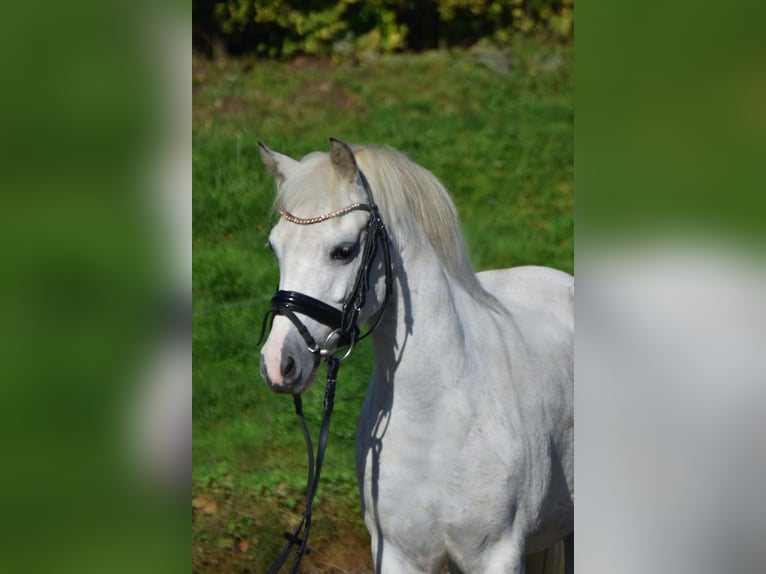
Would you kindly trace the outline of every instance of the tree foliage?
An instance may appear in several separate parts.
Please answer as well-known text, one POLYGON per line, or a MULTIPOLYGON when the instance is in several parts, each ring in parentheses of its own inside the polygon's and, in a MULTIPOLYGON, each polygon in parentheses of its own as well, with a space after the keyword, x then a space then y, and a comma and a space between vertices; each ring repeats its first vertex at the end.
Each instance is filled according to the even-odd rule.
POLYGON ((505 43, 517 34, 544 34, 566 41, 572 40, 574 28, 574 0, 283 0, 231 0, 224 2, 209 0, 193 0, 194 35, 195 46, 208 54, 220 48, 231 54, 254 53, 272 57, 286 57, 298 54, 325 55, 357 55, 364 52, 382 53, 470 45, 482 39, 505 43))

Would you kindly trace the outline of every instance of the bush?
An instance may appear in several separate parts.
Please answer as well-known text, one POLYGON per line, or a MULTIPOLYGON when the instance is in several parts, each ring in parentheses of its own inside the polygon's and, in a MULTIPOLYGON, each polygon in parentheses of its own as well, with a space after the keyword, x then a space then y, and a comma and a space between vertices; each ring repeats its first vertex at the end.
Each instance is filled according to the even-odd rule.
POLYGON ((254 53, 272 57, 292 56, 296 54, 354 56, 364 52, 385 53, 406 50, 417 50, 470 45, 482 39, 505 43, 515 34, 546 34, 565 41, 572 40, 574 25, 574 0, 497 0, 491 3, 484 0, 374 0, 370 1, 348 0, 231 0, 227 2, 196 0, 193 4, 195 46, 211 55, 216 49, 223 49, 231 54, 254 53))

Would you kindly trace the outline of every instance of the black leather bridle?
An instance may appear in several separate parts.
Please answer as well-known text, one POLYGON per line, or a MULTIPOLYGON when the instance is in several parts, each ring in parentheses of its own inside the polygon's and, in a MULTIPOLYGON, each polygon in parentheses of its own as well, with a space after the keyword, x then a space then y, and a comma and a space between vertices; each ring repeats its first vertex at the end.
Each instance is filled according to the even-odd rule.
POLYGON ((301 225, 314 224, 355 211, 362 210, 369 212, 359 266, 354 284, 341 310, 300 292, 278 290, 271 300, 271 306, 264 318, 261 333, 262 341, 268 320, 280 314, 289 319, 301 335, 314 358, 316 368, 324 358, 328 367, 321 428, 315 460, 311 439, 302 410, 301 394, 293 394, 296 413, 299 417, 308 453, 308 474, 306 496, 306 509, 300 522, 294 531, 284 533, 288 543, 269 569, 267 574, 277 574, 287 560, 293 547, 298 549, 289 573, 296 573, 303 556, 310 551, 307 545, 311 524, 312 506, 317 490, 328 438, 338 370, 341 362, 350 355, 358 341, 368 336, 379 324, 387 306, 393 290, 393 273, 388 235, 377 205, 373 202, 370 188, 363 174, 359 172, 360 178, 367 193, 369 202, 365 204, 355 203, 330 213, 309 219, 298 218, 284 210, 280 210, 282 217, 291 222, 301 225), (360 336, 358 321, 359 315, 366 301, 372 267, 379 249, 382 251, 385 270, 385 296, 374 323, 364 335, 360 336), (318 344, 298 315, 309 317, 319 323, 330 327, 331 331, 322 345, 318 344), (344 355, 337 356, 345 349, 344 355))

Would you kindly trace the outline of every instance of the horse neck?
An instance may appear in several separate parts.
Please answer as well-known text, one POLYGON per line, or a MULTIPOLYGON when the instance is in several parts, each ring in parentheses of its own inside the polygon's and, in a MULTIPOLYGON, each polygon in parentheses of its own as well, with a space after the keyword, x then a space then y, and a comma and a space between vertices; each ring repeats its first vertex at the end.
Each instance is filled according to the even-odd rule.
POLYGON ((442 374, 459 372, 465 365, 468 342, 474 343, 480 331, 474 327, 481 322, 487 309, 477 302, 449 276, 431 247, 422 249, 412 260, 403 260, 400 254, 396 254, 395 290, 390 306, 372 337, 376 360, 376 384, 387 385, 406 379, 407 392, 414 393, 424 400, 444 391, 446 386, 454 384, 455 378, 442 374))

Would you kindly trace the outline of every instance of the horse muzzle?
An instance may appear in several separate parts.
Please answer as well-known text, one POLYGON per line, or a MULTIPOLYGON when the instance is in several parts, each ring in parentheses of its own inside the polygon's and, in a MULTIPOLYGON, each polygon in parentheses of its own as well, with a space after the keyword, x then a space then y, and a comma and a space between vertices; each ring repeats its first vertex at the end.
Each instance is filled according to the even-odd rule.
POLYGON ((276 319, 268 339, 262 349, 260 357, 260 372, 262 377, 272 391, 287 394, 298 394, 305 390, 313 383, 317 369, 317 362, 313 353, 309 350, 301 337, 292 329, 289 321, 276 319))

